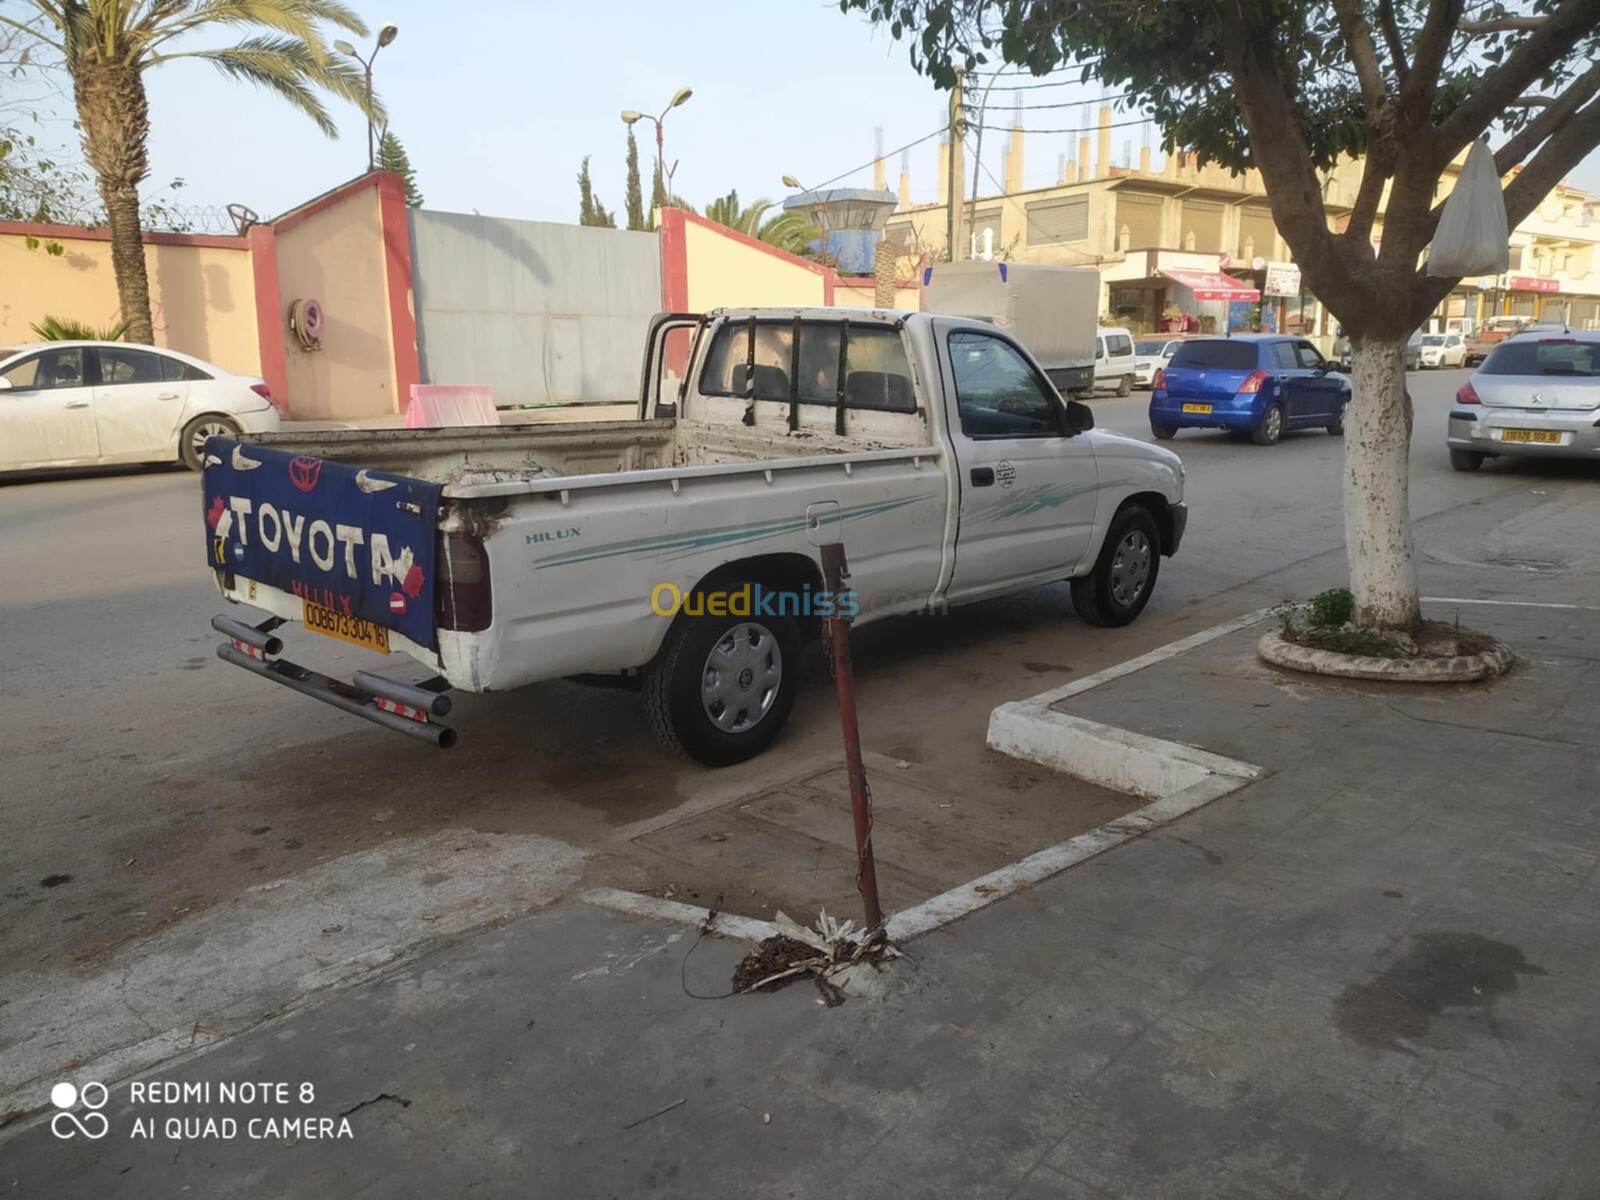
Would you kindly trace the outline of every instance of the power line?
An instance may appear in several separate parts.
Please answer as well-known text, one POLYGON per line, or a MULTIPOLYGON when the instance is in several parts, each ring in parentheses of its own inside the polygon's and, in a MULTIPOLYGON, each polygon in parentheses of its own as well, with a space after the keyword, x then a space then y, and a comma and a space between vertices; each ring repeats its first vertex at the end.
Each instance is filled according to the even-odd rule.
MULTIPOLYGON (((1038 111, 1078 107, 1087 107, 1097 105, 1107 105, 1132 98, 1131 94, 1123 94, 1116 96, 1110 96, 1076 101, 1044 104, 1028 104, 1019 106, 1025 111, 1038 111)), ((972 105, 965 105, 969 108, 976 107, 972 105)))
MULTIPOLYGON (((1084 135, 1097 132, 1102 129, 1116 129, 1148 124, 1151 118, 1142 117, 1137 119, 1112 123, 1106 126, 1096 125, 1076 128, 1032 129, 1023 128, 1017 131, 1027 134, 1071 134, 1084 135)), ((1006 127, 992 123, 981 127, 992 128, 1005 132, 1011 131, 1006 127)), ((967 125, 969 129, 975 129, 980 127, 980 123, 968 121, 967 125)))
POLYGON ((948 132, 948 125, 942 125, 930 133, 882 155, 877 155, 872 159, 861 165, 850 169, 830 179, 822 181, 809 189, 813 193, 872 166, 881 158, 886 158, 903 152, 948 132))

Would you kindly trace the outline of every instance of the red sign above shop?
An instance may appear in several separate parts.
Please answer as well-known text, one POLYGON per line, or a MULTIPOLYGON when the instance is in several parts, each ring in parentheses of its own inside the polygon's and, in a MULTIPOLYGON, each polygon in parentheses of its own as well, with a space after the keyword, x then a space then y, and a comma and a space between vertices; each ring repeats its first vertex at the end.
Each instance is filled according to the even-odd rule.
POLYGON ((1256 301, 1260 299, 1260 291, 1219 272, 1204 272, 1161 269, 1159 275, 1192 290, 1197 301, 1256 301))
POLYGON ((1546 293, 1554 293, 1559 291, 1559 283, 1556 279, 1518 275, 1510 275, 1508 281, 1508 289, 1515 291, 1524 291, 1546 293))

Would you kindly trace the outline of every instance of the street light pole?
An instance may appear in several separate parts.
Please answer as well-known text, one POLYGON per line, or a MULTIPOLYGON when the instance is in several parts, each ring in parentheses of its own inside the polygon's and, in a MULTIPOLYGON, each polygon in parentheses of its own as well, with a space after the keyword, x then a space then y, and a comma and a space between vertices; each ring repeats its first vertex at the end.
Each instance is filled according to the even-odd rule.
POLYGON ((393 23, 384 23, 380 28, 376 42, 370 54, 363 59, 351 43, 343 40, 334 41, 333 48, 338 52, 362 64, 364 68, 368 151, 367 170, 370 174, 376 167, 375 127, 372 115, 373 92, 373 65, 379 51, 393 42, 398 34, 398 26, 393 23))
MULTIPOLYGON (((829 247, 830 233, 827 206, 831 202, 832 190, 821 195, 820 203, 816 206, 817 222, 821 238, 820 247, 825 265, 827 256, 830 252, 829 247)), ((784 174, 781 181, 785 186, 795 188, 804 193, 816 196, 816 193, 807 188, 793 174, 784 174)))
POLYGON ((662 206, 672 197, 671 180, 676 168, 675 162, 670 171, 666 168, 664 156, 664 119, 670 111, 686 102, 693 95, 691 87, 683 87, 674 93, 669 103, 657 117, 634 110, 623 110, 620 117, 624 123, 631 126, 641 119, 650 120, 655 126, 657 149, 654 206, 662 206))

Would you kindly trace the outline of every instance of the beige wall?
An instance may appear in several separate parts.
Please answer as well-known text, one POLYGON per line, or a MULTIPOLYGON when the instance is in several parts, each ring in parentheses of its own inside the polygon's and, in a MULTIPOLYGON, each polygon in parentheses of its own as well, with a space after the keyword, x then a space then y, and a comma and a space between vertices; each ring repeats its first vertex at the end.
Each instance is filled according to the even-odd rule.
MULTIPOLYGON (((145 246, 156 343, 203 359, 229 371, 249 375, 261 372, 253 273, 250 255, 242 240, 237 247, 150 242, 145 246)), ((24 234, 0 232, 0 345, 37 340, 29 326, 49 315, 107 326, 116 320, 119 312, 108 241, 61 232, 37 235, 41 246, 29 251, 24 234), (64 247, 60 256, 45 252, 51 241, 64 247)))
MULTIPOLYGON (((838 307, 875 308, 875 290, 871 284, 856 286, 841 283, 836 285, 834 291, 834 305, 838 307)), ((897 286, 894 309, 917 312, 921 307, 921 289, 917 285, 897 286)))
POLYGON ((387 415, 402 411, 396 388, 379 194, 375 187, 355 190, 326 207, 283 219, 276 236, 281 301, 285 314, 295 299, 314 298, 321 302, 325 324, 320 351, 304 351, 292 335, 286 335, 285 350, 289 408, 297 419, 353 419, 387 415))
POLYGON ((751 306, 822 306, 825 302, 825 277, 819 271, 784 259, 688 220, 685 224, 688 310, 701 312, 718 307, 751 306))

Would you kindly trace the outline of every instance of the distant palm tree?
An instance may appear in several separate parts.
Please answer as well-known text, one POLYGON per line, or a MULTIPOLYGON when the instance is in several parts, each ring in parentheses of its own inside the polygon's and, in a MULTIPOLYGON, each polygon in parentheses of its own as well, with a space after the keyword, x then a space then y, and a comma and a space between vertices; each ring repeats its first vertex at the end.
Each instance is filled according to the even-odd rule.
POLYGON ((707 205, 704 214, 706 218, 790 253, 805 256, 814 256, 813 245, 821 241, 822 233, 817 225, 800 214, 781 210, 774 215, 768 216, 775 206, 773 201, 762 199, 756 201, 747 208, 741 206, 735 189, 707 205))
POLYGON ((367 29, 357 14, 339 0, 19 0, 21 7, 34 10, 25 22, 0 14, 0 23, 35 37, 61 54, 71 79, 86 158, 95 175, 110 231, 113 270, 130 341, 153 342, 149 288, 142 242, 139 185, 148 175, 149 110, 143 72, 157 65, 184 58, 206 59, 231 78, 247 81, 278 93, 308 116, 331 138, 337 132, 318 91, 353 103, 364 112, 377 107, 369 101, 362 68, 334 54, 322 36, 322 21, 363 36, 367 29), (241 28, 259 30, 230 47, 168 50, 169 44, 190 34, 241 28))

